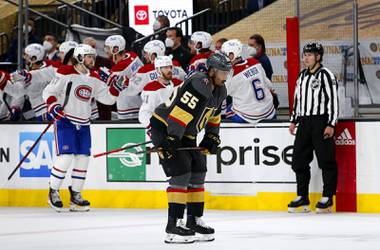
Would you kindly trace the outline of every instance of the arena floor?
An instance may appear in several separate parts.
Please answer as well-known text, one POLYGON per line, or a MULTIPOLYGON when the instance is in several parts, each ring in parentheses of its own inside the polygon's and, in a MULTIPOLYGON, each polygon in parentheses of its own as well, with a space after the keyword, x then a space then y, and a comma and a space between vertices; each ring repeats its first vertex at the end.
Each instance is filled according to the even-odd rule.
POLYGON ((101 209, 94 209, 88 213, 76 213, 64 212, 59 214, 48 208, 8 208, 0 208, 0 249, 6 250, 15 249, 67 249, 71 250, 78 249, 177 249, 216 249, 220 250, 255 249, 275 250, 290 249, 316 249, 320 250, 332 249, 336 250, 379 249, 380 243, 380 214, 360 214, 346 213, 318 215, 314 213, 306 214, 290 214, 282 212, 248 212, 226 211, 207 211, 206 222, 216 228, 216 241, 206 243, 196 243, 188 245, 168 245, 163 243, 166 218, 166 210, 101 209))

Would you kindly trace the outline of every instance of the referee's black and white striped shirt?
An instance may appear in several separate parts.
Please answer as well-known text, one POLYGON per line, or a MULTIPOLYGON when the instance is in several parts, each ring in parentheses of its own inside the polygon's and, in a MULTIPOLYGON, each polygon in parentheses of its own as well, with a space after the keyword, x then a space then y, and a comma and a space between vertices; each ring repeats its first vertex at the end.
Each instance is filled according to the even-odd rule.
POLYGON ((298 122, 300 117, 318 115, 328 115, 328 125, 334 127, 336 124, 338 116, 338 104, 337 87, 338 89, 337 81, 333 73, 328 69, 322 66, 313 73, 312 73, 307 69, 302 70, 298 78, 294 98, 294 106, 290 121, 294 123, 298 122))

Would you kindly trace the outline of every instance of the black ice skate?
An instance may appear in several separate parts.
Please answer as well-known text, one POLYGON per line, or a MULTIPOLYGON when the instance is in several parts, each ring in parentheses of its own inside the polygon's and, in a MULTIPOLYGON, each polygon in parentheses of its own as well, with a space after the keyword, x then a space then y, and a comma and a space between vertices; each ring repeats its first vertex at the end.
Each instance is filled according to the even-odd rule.
POLYGON ((310 212, 310 206, 309 208, 310 203, 309 198, 304 196, 297 196, 297 198, 296 198, 288 204, 288 212, 291 213, 306 213, 310 212))
POLYGON ((194 231, 186 227, 182 219, 168 218, 168 223, 166 227, 166 232, 167 234, 165 239, 165 243, 175 243, 179 244, 194 243, 194 239, 195 233, 194 231))
POLYGON ((49 190, 48 199, 48 203, 55 211, 60 212, 62 211, 63 205, 62 201, 61 200, 60 195, 58 190, 55 190, 50 188, 49 190))
POLYGON ((212 241, 215 239, 214 235, 215 231, 214 229, 206 225, 204 221, 199 217, 192 216, 188 216, 187 219, 186 227, 187 227, 195 231, 196 235, 195 236, 195 240, 198 241, 212 241))
POLYGON ((316 213, 331 213, 332 211, 333 201, 332 197, 322 197, 320 201, 316 204, 316 213))
POLYGON ((70 196, 70 211, 77 211, 86 212, 90 210, 90 202, 86 200, 83 199, 80 192, 73 191, 71 187, 72 186, 69 186, 70 196))

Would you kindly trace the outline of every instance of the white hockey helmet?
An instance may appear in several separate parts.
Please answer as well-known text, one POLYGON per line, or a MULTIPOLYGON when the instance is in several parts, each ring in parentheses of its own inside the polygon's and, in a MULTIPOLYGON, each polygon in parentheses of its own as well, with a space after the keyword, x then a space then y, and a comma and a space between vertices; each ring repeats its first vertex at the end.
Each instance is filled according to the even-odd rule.
POLYGON ((64 56, 65 55, 72 49, 75 49, 78 45, 78 43, 74 41, 65 41, 67 42, 63 42, 59 47, 59 52, 62 52, 64 56))
POLYGON ((105 44, 104 44, 106 52, 107 50, 113 55, 115 55, 125 50, 126 42, 123 36, 119 35, 114 35, 107 37, 107 39, 105 40, 105 44))
POLYGON ((231 39, 233 40, 229 40, 224 43, 221 48, 222 53, 223 53, 232 61, 233 61, 238 58, 240 58, 242 57, 243 47, 242 43, 237 39, 231 39), (230 58, 230 54, 232 53, 233 54, 233 58, 230 58))
POLYGON ((150 61, 153 62, 152 57, 153 54, 156 54, 156 58, 159 56, 164 56, 165 54, 165 45, 162 41, 158 40, 152 40, 145 44, 143 51, 147 53, 150 61))
POLYGON ((158 56, 155 60, 154 65, 157 72, 158 76, 162 76, 162 72, 161 69, 162 67, 173 66, 172 58, 169 56, 158 56))
POLYGON ((89 45, 85 44, 79 44, 79 45, 75 47, 74 51, 73 56, 79 63, 83 63, 85 55, 92 55, 96 56, 96 50, 89 45))
POLYGON ((212 41, 212 37, 209 33, 202 31, 198 31, 193 33, 190 40, 194 45, 196 49, 198 49, 196 47, 198 43, 201 43, 201 47, 197 50, 202 49, 208 49, 211 47, 212 41))
POLYGON ((45 51, 44 47, 41 44, 35 43, 31 44, 30 44, 25 48, 24 53, 26 56, 26 58, 25 59, 32 63, 43 61, 45 57, 45 51))

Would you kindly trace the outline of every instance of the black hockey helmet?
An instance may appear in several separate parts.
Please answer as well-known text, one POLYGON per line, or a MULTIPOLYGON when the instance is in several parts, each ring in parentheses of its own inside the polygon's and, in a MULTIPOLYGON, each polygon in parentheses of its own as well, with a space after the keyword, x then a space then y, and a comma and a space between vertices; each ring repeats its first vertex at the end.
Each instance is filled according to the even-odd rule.
POLYGON ((318 54, 321 56, 320 60, 321 62, 324 54, 324 50, 322 44, 317 42, 308 42, 310 43, 306 43, 303 48, 303 54, 307 52, 318 54))
POLYGON ((223 71, 229 71, 232 69, 232 65, 230 61, 227 57, 226 55, 219 53, 214 53, 207 59, 206 64, 206 65, 208 69, 213 68, 223 71))

